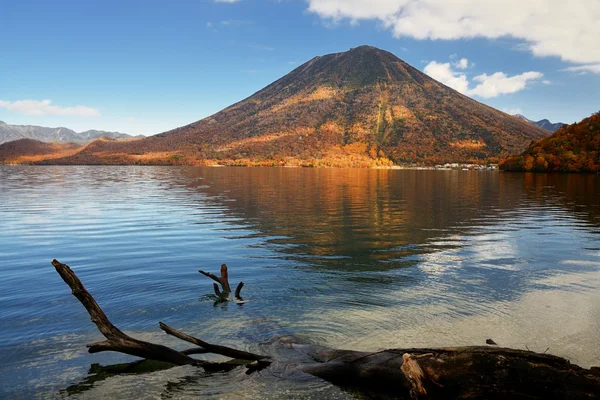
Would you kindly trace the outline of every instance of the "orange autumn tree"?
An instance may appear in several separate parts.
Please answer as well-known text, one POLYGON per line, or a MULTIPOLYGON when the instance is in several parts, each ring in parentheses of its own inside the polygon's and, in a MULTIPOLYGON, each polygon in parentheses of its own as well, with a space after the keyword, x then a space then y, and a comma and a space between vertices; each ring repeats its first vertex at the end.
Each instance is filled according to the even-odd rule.
POLYGON ((555 172, 600 172, 600 111, 578 123, 564 126, 552 135, 530 144, 526 151, 519 155, 513 155, 500 162, 499 166, 501 170, 510 171, 555 172))

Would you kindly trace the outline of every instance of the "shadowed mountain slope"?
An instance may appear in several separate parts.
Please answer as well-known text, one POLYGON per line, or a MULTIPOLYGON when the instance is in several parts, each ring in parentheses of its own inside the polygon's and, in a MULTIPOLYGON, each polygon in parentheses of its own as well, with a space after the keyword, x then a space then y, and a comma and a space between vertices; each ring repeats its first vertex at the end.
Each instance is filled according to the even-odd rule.
POLYGON ((545 136, 546 131, 473 100, 434 80, 390 53, 370 46, 361 46, 348 51, 314 58, 253 95, 211 116, 183 127, 138 141, 93 143, 74 156, 53 160, 52 163, 149 164, 178 164, 303 165, 361 166, 388 165, 392 163, 495 161, 500 157, 521 151, 532 141, 545 136))

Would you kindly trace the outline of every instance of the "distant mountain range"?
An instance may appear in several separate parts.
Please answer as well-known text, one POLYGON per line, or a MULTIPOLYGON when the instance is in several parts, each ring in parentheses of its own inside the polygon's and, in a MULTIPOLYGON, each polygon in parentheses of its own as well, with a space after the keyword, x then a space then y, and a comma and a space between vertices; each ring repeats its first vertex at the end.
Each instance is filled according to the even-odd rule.
POLYGON ((559 172, 600 172, 600 111, 579 122, 571 125, 565 125, 550 136, 530 144, 526 150, 519 155, 511 156, 500 162, 500 168, 507 171, 559 172))
MULTIPOLYGON (((110 132, 95 130, 90 130, 78 133, 70 129, 62 127, 52 128, 29 125, 10 125, 0 120, 0 144, 20 139, 33 139, 48 143, 52 142, 75 143, 86 143, 104 136, 114 139, 126 139, 134 137, 127 134, 116 132, 110 132)), ((137 137, 145 137, 141 135, 137 137)))
MULTIPOLYGON (((476 101, 442 84, 388 52, 369 46, 361 46, 345 52, 315 57, 251 96, 213 115, 183 127, 142 139, 130 141, 97 140, 77 150, 64 150, 63 155, 41 156, 39 151, 35 162, 59 164, 140 164, 338 166, 388 166, 393 164, 414 163, 434 164, 449 162, 495 162, 508 155, 521 152, 532 141, 548 135, 547 131, 535 125, 520 120, 476 101)), ((33 162, 20 160, 13 155, 4 162, 33 162)))
POLYGON ((531 120, 524 116, 520 114, 515 114, 514 116, 519 119, 530 123, 538 126, 551 132, 555 132, 561 127, 566 124, 560 122, 556 123, 551 123, 548 119, 544 119, 537 121, 535 121, 531 120))

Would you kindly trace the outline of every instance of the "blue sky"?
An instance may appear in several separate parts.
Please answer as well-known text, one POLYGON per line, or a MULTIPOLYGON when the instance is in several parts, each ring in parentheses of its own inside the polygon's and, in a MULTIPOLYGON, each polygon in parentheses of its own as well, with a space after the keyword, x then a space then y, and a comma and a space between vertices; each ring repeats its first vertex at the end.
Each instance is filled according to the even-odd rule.
POLYGON ((477 0, 283 0, 110 1, 52 1, 0 0, 0 120, 10 123, 68 127, 75 130, 99 129, 149 135, 194 122, 254 93, 314 56, 343 51, 366 43, 389 51, 412 65, 481 102, 511 113, 520 112, 530 118, 572 123, 600 110, 600 4, 599 0, 510 0, 482 2, 477 0))

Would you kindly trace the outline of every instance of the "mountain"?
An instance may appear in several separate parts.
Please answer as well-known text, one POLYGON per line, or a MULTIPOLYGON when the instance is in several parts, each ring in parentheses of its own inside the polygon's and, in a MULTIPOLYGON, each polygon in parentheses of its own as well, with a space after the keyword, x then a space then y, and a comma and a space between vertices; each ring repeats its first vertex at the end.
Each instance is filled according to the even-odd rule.
POLYGON ((32 139, 44 142, 63 142, 86 143, 99 138, 103 136, 115 139, 121 139, 132 138, 132 136, 123 133, 115 132, 109 132, 94 130, 90 130, 78 133, 65 127, 51 128, 29 125, 10 125, 0 120, 0 144, 20 139, 32 139))
POLYGON ((49 161, 53 163, 78 164, 210 164, 245 165, 367 166, 407 163, 475 162, 496 161, 501 157, 521 151, 532 141, 545 136, 546 131, 471 99, 436 81, 390 53, 370 46, 361 46, 345 52, 315 57, 253 95, 213 115, 183 127, 140 140, 127 142, 93 142, 74 155, 49 161))
POLYGON ((534 121, 529 119, 523 115, 521 114, 514 114, 514 117, 520 120, 533 124, 535 124, 535 122, 534 121))
POLYGON ((555 132, 556 131, 565 124, 560 122, 556 123, 551 123, 548 119, 544 119, 537 121, 535 121, 531 120, 520 114, 516 114, 513 116, 519 119, 536 125, 551 132, 555 132))
POLYGON ((544 129, 548 130, 552 132, 555 132, 560 128, 565 125, 565 124, 561 122, 555 123, 550 122, 548 119, 543 119, 533 123, 540 127, 544 129))
POLYGON ((521 154, 508 157, 500 163, 500 168, 507 171, 564 172, 596 172, 600 170, 600 111, 576 124, 570 125, 565 125, 550 136, 533 143, 521 154))

